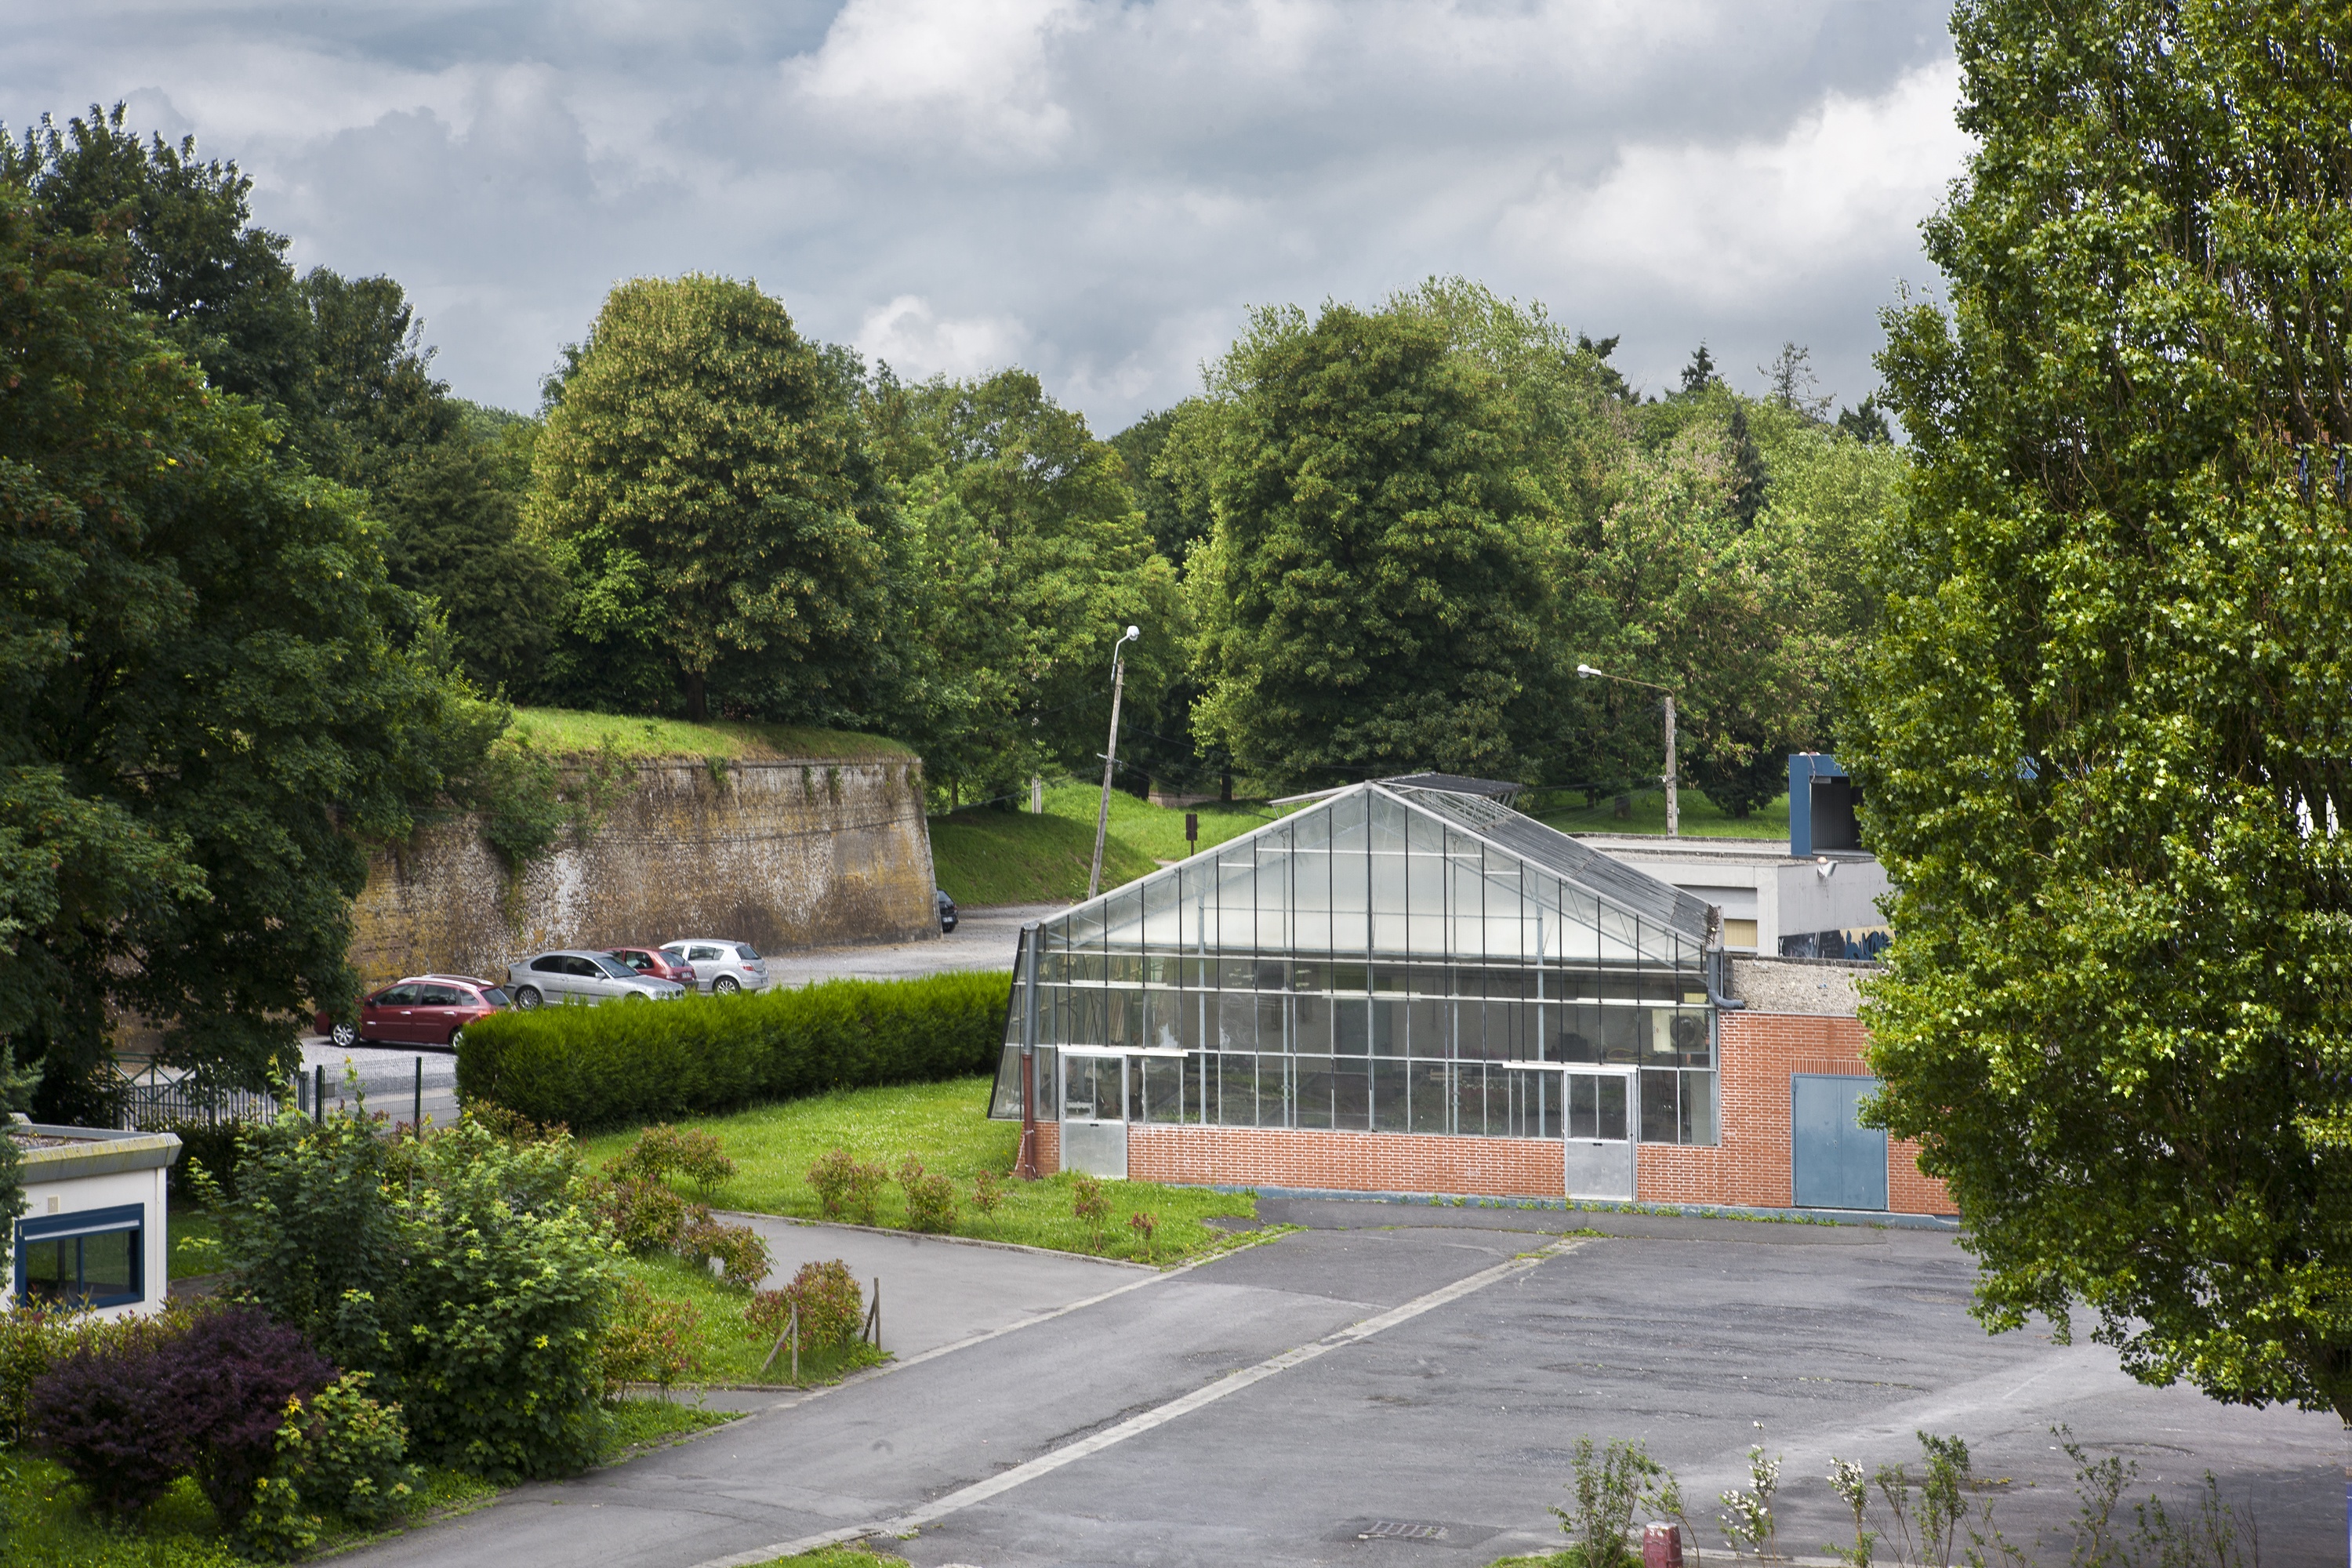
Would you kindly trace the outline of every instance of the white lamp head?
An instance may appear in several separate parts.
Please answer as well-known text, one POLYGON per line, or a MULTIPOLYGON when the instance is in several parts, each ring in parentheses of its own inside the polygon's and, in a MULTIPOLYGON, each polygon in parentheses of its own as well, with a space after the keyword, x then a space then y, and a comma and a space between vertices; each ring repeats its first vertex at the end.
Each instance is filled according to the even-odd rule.
POLYGON ((1576 672, 1580 679, 1596 676, 1601 673, 1589 665, 1580 663, 1576 668, 1576 672))
POLYGON ((1124 640, 1132 641, 1139 639, 1140 632, 1139 626, 1130 625, 1126 629, 1124 640))

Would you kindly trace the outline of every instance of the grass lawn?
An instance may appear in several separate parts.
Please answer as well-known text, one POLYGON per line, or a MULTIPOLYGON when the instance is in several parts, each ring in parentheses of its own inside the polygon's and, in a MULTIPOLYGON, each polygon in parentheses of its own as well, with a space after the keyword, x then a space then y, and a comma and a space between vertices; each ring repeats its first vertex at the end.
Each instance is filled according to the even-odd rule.
MULTIPOLYGON (((1580 797, 1563 792, 1549 795, 1536 819, 1565 833, 1664 834, 1664 789, 1654 788, 1633 795, 1630 818, 1614 816, 1614 797, 1606 797, 1591 807, 1583 806, 1580 797)), ((1784 793, 1744 819, 1733 818, 1693 788, 1679 792, 1680 833, 1686 837, 1788 840, 1790 829, 1788 797, 1784 793)))
MULTIPOLYGON (((249 1562, 230 1551, 207 1500, 192 1479, 180 1479, 131 1531, 93 1520, 81 1505, 79 1488, 63 1468, 47 1459, 0 1450, 0 1564, 18 1568, 250 1568, 249 1562)), ((734 1418, 728 1415, 654 1400, 625 1400, 608 1408, 608 1426, 601 1462, 609 1463, 643 1449, 734 1418)), ((371 1531, 330 1531, 314 1551, 322 1553, 400 1529, 445 1510, 487 1500, 500 1489, 461 1471, 429 1469, 402 1518, 371 1531)))
MULTIPOLYGON (((1081 824, 1066 816, 975 809, 931 819, 929 823, 937 882, 961 906, 1073 901, 1085 896, 1093 847, 1092 817, 1081 824)), ((1154 869, 1153 858, 1113 833, 1105 845, 1104 888, 1114 888, 1154 869)))
MULTIPOLYGON (((737 1177, 715 1195, 717 1206, 798 1217, 823 1217, 804 1173, 816 1158, 835 1146, 894 1170, 909 1154, 955 1182, 960 1197, 953 1234, 1081 1253, 1097 1252, 1093 1235, 1072 1213, 1073 1179, 1066 1174, 1033 1184, 1011 1183, 994 1216, 982 1216, 970 1206, 973 1178, 982 1170, 1008 1173, 1018 1151, 1019 1124, 984 1119, 992 1079, 977 1076, 935 1083, 842 1091, 680 1124, 713 1132, 740 1168, 737 1177)), ((1145 1261, 1146 1247, 1129 1225, 1131 1215, 1147 1210, 1159 1220, 1151 1258, 1165 1264, 1227 1245, 1228 1236, 1204 1223, 1213 1216, 1254 1216, 1255 1196, 1139 1182, 1105 1183, 1112 1205, 1099 1255, 1145 1261)), ((905 1226, 904 1195, 894 1182, 886 1185, 877 1216, 884 1226, 905 1226)), ((586 1153, 598 1163, 622 1152, 635 1134, 618 1132, 586 1141, 586 1153)))
MULTIPOLYGON (((975 905, 1074 900, 1084 897, 1100 797, 1099 783, 1069 782, 1047 788, 1044 816, 982 808, 958 812, 929 824, 939 883, 961 904, 975 905)), ((1105 850, 1104 889, 1115 888, 1150 871, 1159 861, 1181 859, 1191 852, 1183 835, 1184 810, 1158 806, 1122 791, 1113 790, 1105 850)), ((1247 832, 1288 811, 1253 802, 1209 803, 1192 808, 1199 819, 1198 847, 1205 848, 1247 832)))
POLYGON ((509 733, 527 729, 536 749, 562 754, 597 751, 606 734, 612 735, 624 754, 632 758, 709 757, 752 761, 808 757, 906 757, 914 754, 906 744, 884 737, 816 728, 719 721, 698 725, 681 721, 543 708, 516 708, 509 733))
POLYGON ((221 1268, 217 1222, 213 1215, 202 1208, 173 1206, 168 1212, 168 1279, 174 1280, 213 1273, 221 1268))

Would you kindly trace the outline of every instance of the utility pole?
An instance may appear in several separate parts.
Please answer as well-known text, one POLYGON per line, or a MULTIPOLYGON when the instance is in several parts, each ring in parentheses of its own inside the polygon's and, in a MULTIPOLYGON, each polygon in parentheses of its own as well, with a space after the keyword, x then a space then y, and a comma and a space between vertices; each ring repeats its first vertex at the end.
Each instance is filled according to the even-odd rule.
POLYGON ((1667 688, 1650 682, 1607 673, 1585 664, 1578 664, 1576 672, 1580 679, 1599 678, 1637 686, 1660 692, 1664 698, 1664 772, 1663 777, 1665 805, 1666 836, 1673 838, 1679 836, 1675 697, 1667 688))
POLYGON ((1105 754, 1105 767, 1087 895, 1089 901, 1098 894, 1107 831, 1108 800, 1116 763, 1116 750, 1123 681, 1123 658, 1127 645, 1139 638, 1139 627, 1130 624, 1115 647, 1113 670, 1114 685, 1108 750, 1105 754))

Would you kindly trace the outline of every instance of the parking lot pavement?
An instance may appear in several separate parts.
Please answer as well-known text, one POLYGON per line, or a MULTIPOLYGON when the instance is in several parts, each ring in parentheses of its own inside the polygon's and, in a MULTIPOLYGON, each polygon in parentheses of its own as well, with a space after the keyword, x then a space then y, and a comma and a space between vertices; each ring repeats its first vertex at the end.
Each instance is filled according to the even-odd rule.
POLYGON ((964 970, 1010 969, 1017 950, 1019 928, 1024 921, 1041 919, 1067 906, 1045 904, 967 909, 961 911, 957 931, 936 939, 901 943, 815 949, 768 954, 771 985, 800 986, 817 981, 843 978, 900 979, 964 970))
POLYGON ((878 1281, 883 1298, 880 1342, 893 1354, 904 1360, 983 1333, 1024 1322, 1158 1276, 1140 1265, 1023 1248, 995 1247, 964 1241, 745 1214, 729 1214, 722 1217, 750 1225, 769 1242, 774 1265, 767 1284, 782 1287, 804 1262, 843 1260, 869 1293, 878 1281))
POLYGON ((301 1041, 303 1073, 316 1086, 315 1069, 324 1068, 325 1105, 331 1112, 348 1106, 355 1098, 372 1110, 383 1111, 397 1123, 413 1121, 418 1108, 416 1090, 420 1068, 423 1080, 422 1110, 428 1127, 454 1124, 459 1113, 455 1084, 455 1054, 444 1046, 406 1047, 367 1046, 340 1048, 322 1036, 309 1036, 301 1041))
POLYGON ((2342 1551, 2341 1434, 2326 1415, 2218 1407, 2190 1391, 2142 1389, 2099 1346, 2055 1344, 2044 1331, 1988 1337, 1965 1313, 1972 1263, 1948 1236, 1911 1231, 1648 1218, 1651 1234, 1559 1240, 1548 1222, 1507 1229, 1492 1211, 1465 1211, 1462 1225, 1416 1223, 1433 1211, 1349 1203, 1311 1228, 1228 1257, 572 1482, 522 1489, 485 1510, 352 1554, 365 1563, 695 1568, 846 1530, 915 1520, 920 1531, 891 1545, 919 1564, 1027 1568, 1078 1563, 1472 1563, 1559 1542, 1553 1519, 1578 1437, 1637 1439, 1676 1472, 1711 1552, 1717 1493, 1743 1481, 1749 1441, 1783 1455, 1781 1550, 1818 1555, 1843 1526, 1824 1476, 1832 1457, 1918 1467, 1917 1429, 1966 1439, 2004 1536, 2028 1547, 2076 1506, 2051 1425, 2141 1467, 2128 1496, 2181 1498, 2210 1468, 2230 1501, 2256 1510, 2266 1561, 2318 1563, 2342 1551), (1366 1538, 1379 1523, 1444 1531, 1437 1539, 1366 1538))

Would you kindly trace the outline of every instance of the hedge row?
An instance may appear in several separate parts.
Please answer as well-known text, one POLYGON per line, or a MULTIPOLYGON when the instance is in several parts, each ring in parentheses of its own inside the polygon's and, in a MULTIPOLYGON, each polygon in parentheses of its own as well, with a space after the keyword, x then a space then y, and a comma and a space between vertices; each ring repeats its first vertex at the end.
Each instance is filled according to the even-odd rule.
POLYGON ((835 981, 800 989, 656 1003, 619 1002, 499 1013, 469 1026, 457 1062, 459 1095, 467 1103, 493 1102, 540 1122, 562 1122, 580 1131, 711 1112, 833 1089, 935 1079, 992 1069, 998 1059, 1011 975, 999 972, 954 973, 902 981, 835 981))

